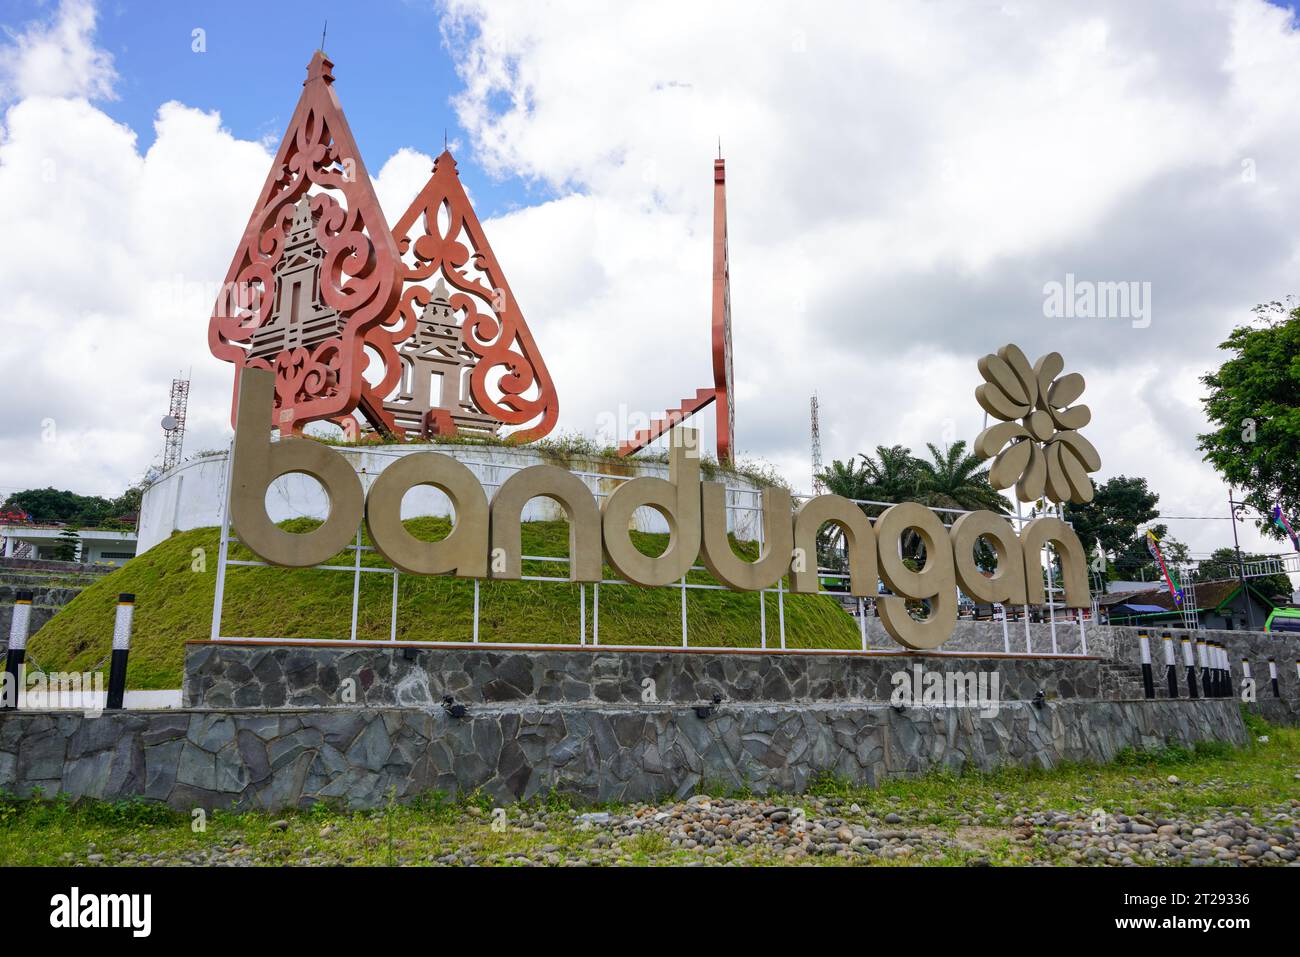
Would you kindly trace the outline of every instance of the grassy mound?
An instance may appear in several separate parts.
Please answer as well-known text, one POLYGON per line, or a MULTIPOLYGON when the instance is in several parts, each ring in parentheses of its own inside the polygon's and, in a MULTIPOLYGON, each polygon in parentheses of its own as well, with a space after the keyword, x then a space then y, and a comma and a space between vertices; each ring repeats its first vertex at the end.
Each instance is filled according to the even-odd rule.
MULTIPOLYGON (((84 590, 31 638, 29 654, 46 670, 86 671, 109 655, 117 595, 126 591, 138 596, 127 687, 141 689, 180 687, 184 642, 209 638, 219 542, 218 528, 202 528, 176 534, 84 590)), ((350 632, 353 575, 345 571, 230 566, 227 574, 222 633, 228 637, 346 639, 350 632)), ((561 582, 482 582, 480 590, 480 642, 578 642, 580 627, 578 586, 561 582)), ((397 598, 398 640, 469 641, 472 634, 473 582, 453 578, 400 575, 397 598)), ((676 589, 607 584, 600 589, 600 644, 676 644, 680 642, 681 591, 676 589)), ((725 591, 688 590, 686 600, 691 646, 759 647, 759 595, 725 591)), ((857 626, 830 597, 785 595, 786 647, 847 648, 859 645, 857 626)), ((362 572, 357 613, 358 640, 389 640, 393 597, 392 575, 362 572)), ((568 556, 568 525, 559 521, 524 523, 522 542, 524 555, 568 556)), ((446 519, 420 518, 405 523, 415 536, 432 541, 445 536, 451 528, 446 519)), ((647 554, 660 554, 667 546, 668 535, 633 534, 637 547, 647 554)), ((765 596, 769 646, 779 644, 776 594, 765 596)), ((567 576, 567 565, 525 561, 525 574, 567 576)), ((377 552, 363 552, 362 567, 388 568, 377 552)), ((752 543, 738 543, 734 550, 751 560, 756 554, 752 543)), ((327 564, 351 566, 354 553, 345 551, 327 564)), ((252 560, 254 555, 234 544, 230 559, 252 560)), ((715 584, 707 573, 692 572, 691 583, 715 584)), ((592 625, 592 589, 587 589, 588 641, 592 625)), ((297 532, 312 527, 305 519, 284 524, 297 532)))

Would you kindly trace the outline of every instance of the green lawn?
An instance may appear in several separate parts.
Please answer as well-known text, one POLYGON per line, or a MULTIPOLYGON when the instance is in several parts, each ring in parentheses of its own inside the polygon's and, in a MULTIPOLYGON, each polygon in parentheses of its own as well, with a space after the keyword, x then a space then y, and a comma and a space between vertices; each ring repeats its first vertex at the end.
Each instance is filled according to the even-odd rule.
MULTIPOLYGON (((89 587, 33 636, 29 653, 44 670, 88 670, 109 654, 117 594, 129 591, 138 597, 127 687, 138 689, 180 688, 183 642, 209 637, 219 538, 216 527, 180 532, 89 587)), ((233 566, 228 570, 222 634, 231 637, 345 639, 349 636, 353 576, 347 572, 233 566)), ((496 582, 482 582, 480 597, 480 641, 577 642, 580 629, 578 587, 564 583, 496 582)), ((398 640, 457 641, 471 638, 473 585, 467 580, 401 575, 398 582, 398 640)), ((600 590, 600 642, 604 644, 676 644, 680 639, 680 589, 609 585, 600 590)), ((698 590, 686 592, 690 640, 696 646, 757 647, 760 639, 758 595, 698 590)), ((787 646, 815 648, 857 647, 860 640, 854 622, 829 597, 787 595, 784 601, 787 646)), ((391 632, 392 578, 387 574, 362 573, 357 638, 387 641, 391 632)), ((523 525, 522 542, 525 555, 567 556, 568 526, 563 522, 536 522, 523 525)), ((413 533, 429 541, 444 537, 451 526, 445 519, 427 518, 406 522, 413 533)), ((633 534, 639 548, 651 555, 666 549, 667 535, 633 534)), ((525 562, 525 574, 565 576, 566 565, 525 562)), ((777 596, 767 595, 768 642, 777 643, 777 596)), ((375 552, 363 556, 364 566, 388 567, 375 552)), ((337 555, 329 564, 351 565, 352 552, 337 555)), ((755 549, 748 543, 735 546, 738 553, 753 559, 755 549)), ((250 552, 235 545, 230 558, 253 559, 250 552)), ((691 582, 714 583, 705 572, 691 573, 691 582)), ((587 587, 588 633, 591 627, 592 589, 587 587)), ((285 523, 290 528, 310 527, 305 521, 285 523)))

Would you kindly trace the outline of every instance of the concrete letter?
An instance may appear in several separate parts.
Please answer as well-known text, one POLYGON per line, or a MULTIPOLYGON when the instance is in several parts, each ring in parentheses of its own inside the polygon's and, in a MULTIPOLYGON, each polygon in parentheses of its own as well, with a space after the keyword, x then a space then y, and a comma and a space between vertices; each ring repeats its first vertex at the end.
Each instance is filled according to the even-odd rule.
POLYGON ((1051 542, 1060 561, 1066 606, 1072 608, 1088 608, 1091 602, 1087 574, 1087 562, 1084 550, 1073 529, 1061 520, 1054 518, 1041 518, 1030 521, 1020 535, 1024 558, 1027 600, 1028 604, 1039 604, 1045 601, 1044 579, 1041 550, 1046 543, 1051 542))
POLYGON ((492 577, 518 579, 521 575, 521 513, 528 501, 539 496, 550 498, 564 508, 569 524, 569 577, 571 581, 598 582, 602 579, 603 561, 601 546, 601 516, 593 495, 579 477, 555 466, 537 465, 520 470, 504 482, 493 498, 491 505, 491 550, 501 549, 504 557, 504 570, 492 577))
POLYGON ((1024 565, 1024 553, 1014 529, 1006 519, 990 511, 978 511, 963 515, 953 524, 950 530, 957 582, 964 593, 977 602, 1026 604, 1024 565), (997 569, 991 577, 986 577, 974 562, 974 549, 980 537, 986 539, 994 548, 997 558, 997 569))
POLYGON ((602 510, 602 520, 605 555, 620 576, 631 582, 648 586, 661 586, 680 580, 692 566, 699 552, 701 539, 698 440, 698 431, 679 427, 671 431, 670 476, 668 481, 651 477, 636 478, 624 483, 605 499, 602 510), (641 554, 630 539, 629 531, 636 508, 644 506, 653 507, 665 516, 671 536, 667 550, 657 558, 641 554))
POLYGON ((841 496, 825 494, 806 501, 796 512, 794 522, 794 547, 803 550, 809 558, 804 570, 792 572, 791 591, 798 593, 816 593, 819 583, 816 565, 816 537, 822 526, 828 522, 837 526, 843 534, 848 561, 850 594, 861 597, 875 597, 878 592, 878 576, 876 536, 866 515, 856 504, 841 496))
POLYGON ((277 443, 270 443, 267 425, 274 394, 274 374, 266 370, 247 368, 241 371, 230 489, 231 523, 240 541, 263 560, 280 566, 307 567, 322 563, 351 543, 362 518, 363 489, 355 473, 344 457, 316 441, 283 436, 277 443), (330 501, 329 515, 324 524, 310 532, 299 534, 287 533, 270 520, 265 507, 266 490, 277 477, 290 473, 304 473, 320 482, 330 501))
POLYGON ((876 522, 880 575, 895 596, 883 596, 877 600, 882 624, 893 638, 907 647, 919 650, 935 648, 949 637, 956 623, 957 605, 951 544, 945 527, 934 513, 918 503, 910 502, 889 506, 876 522), (916 529, 925 547, 926 563, 919 573, 905 567, 899 552, 900 537, 910 528, 916 529), (930 614, 925 620, 912 619, 906 607, 906 599, 929 600, 930 614))
POLYGON ((373 543, 389 563, 403 572, 428 575, 453 574, 459 577, 487 578, 488 503, 483 488, 470 470, 449 456, 433 452, 420 452, 404 456, 381 472, 371 487, 366 504, 366 525, 373 543), (454 512, 454 526, 447 537, 437 542, 423 542, 406 530, 401 521, 401 501, 408 490, 418 485, 430 485, 448 495, 454 512))
MULTIPOLYGON (((757 591, 775 584, 785 573, 789 564, 793 545, 791 517, 792 500, 788 490, 774 487, 765 488, 762 493, 763 546, 758 561, 750 562, 737 556, 731 546, 727 533, 726 489, 724 484, 710 482, 701 485, 702 555, 704 564, 718 581, 737 591, 757 591)), ((816 549, 811 552, 814 567, 816 549)))

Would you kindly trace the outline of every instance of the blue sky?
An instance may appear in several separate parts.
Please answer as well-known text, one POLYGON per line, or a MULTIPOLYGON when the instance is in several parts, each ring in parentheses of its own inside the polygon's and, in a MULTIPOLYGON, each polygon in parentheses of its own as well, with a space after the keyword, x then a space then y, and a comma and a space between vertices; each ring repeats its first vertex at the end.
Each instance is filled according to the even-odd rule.
MULTIPOLYGON (((270 140, 272 150, 278 145, 298 97, 308 61, 319 44, 323 24, 327 20, 326 52, 335 62, 336 89, 371 174, 404 145, 433 156, 442 150, 444 132, 462 145, 456 153, 461 176, 475 198, 480 215, 487 217, 545 197, 546 187, 514 177, 498 180, 486 175, 475 162, 449 100, 463 85, 442 42, 437 4, 372 1, 362 4, 320 0, 305 15, 300 4, 270 2, 258 4, 143 0, 120 0, 101 4, 96 43, 112 56, 117 73, 116 98, 99 104, 105 113, 136 131, 142 153, 154 142, 154 121, 159 105, 170 100, 220 114, 224 126, 240 139, 270 140), (205 30, 206 53, 193 52, 193 30, 205 30)), ((6 0, 3 23, 12 29, 51 13, 50 2, 6 0)))

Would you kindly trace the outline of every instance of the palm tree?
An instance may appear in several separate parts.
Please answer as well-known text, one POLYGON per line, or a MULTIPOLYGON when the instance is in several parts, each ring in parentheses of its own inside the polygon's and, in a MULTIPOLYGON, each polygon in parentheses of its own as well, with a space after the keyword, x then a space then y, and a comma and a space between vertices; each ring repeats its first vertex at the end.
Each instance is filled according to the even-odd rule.
MULTIPOLYGON (((974 454, 968 453, 965 441, 959 441, 941 450, 932 443, 927 444, 932 461, 917 460, 919 476, 916 500, 932 508, 948 508, 969 511, 985 510, 1006 515, 1009 511, 1006 499, 988 483, 988 470, 974 454)), ((991 572, 996 567, 996 553, 986 541, 980 539, 975 550, 975 560, 978 567, 991 572)), ((946 524, 951 524, 958 517, 950 513, 938 513, 946 524)))
MULTIPOLYGON (((932 508, 947 508, 967 511, 986 510, 1005 515, 1009 510, 1005 498, 988 483, 988 470, 977 456, 967 451, 966 441, 959 441, 942 449, 932 443, 927 443, 931 461, 915 458, 910 449, 900 445, 890 447, 876 446, 875 456, 860 452, 861 464, 850 458, 846 464, 836 459, 819 476, 828 491, 851 499, 890 503, 915 501, 932 508)), ((902 543, 904 556, 919 560, 922 552, 919 536, 909 530, 902 543)), ((979 567, 994 568, 995 557, 991 548, 981 541, 976 558, 979 567)), ((826 560, 834 565, 840 537, 836 533, 825 536, 826 560)), ((878 517, 885 506, 862 505, 868 516, 878 517)), ((941 514, 949 525, 955 516, 941 514)))
MULTIPOLYGON (((846 463, 836 460, 818 476, 829 492, 859 501, 894 503, 915 500, 919 480, 918 461, 913 457, 909 448, 897 445, 892 447, 876 446, 874 457, 867 453, 858 453, 862 463, 856 465, 853 456, 846 463)), ((826 531, 818 540, 822 563, 837 569, 843 564, 840 532, 836 529, 826 531)), ((903 539, 904 554, 914 558, 919 552, 920 538, 909 531, 903 539)), ((885 505, 859 505, 865 513, 874 518, 883 512, 885 505)))
POLYGON ((851 456, 847 463, 837 459, 833 460, 829 468, 824 469, 817 476, 828 492, 852 499, 864 498, 868 482, 863 467, 855 465, 855 458, 851 456))
MULTIPOLYGON (((861 452, 862 461, 861 471, 865 481, 860 495, 855 497, 878 502, 895 503, 911 500, 916 494, 919 479, 918 462, 909 449, 900 445, 890 447, 876 446, 876 458, 861 452)), ((880 506, 866 506, 869 515, 877 515, 883 510, 880 506)))
POLYGON ((1001 514, 1008 513, 1007 500, 988 483, 988 467, 982 467, 980 458, 968 452, 965 440, 957 442, 941 450, 932 443, 927 443, 932 461, 914 460, 917 473, 916 500, 930 507, 958 509, 966 511, 986 510, 1001 514))

